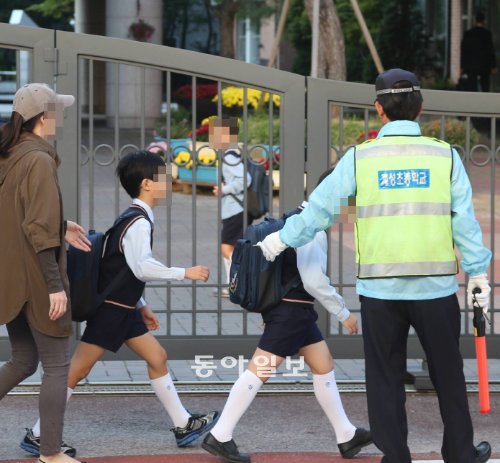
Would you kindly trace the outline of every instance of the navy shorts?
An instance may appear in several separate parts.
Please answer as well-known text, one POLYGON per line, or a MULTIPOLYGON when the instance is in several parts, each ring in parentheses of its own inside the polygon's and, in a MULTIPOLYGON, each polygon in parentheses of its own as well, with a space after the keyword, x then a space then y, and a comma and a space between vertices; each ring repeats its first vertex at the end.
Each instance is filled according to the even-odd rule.
MULTIPOLYGON (((243 238, 244 232, 244 215, 243 211, 222 221, 221 240, 222 244, 236 245, 238 239, 243 238)), ((252 219, 248 216, 247 225, 249 225, 252 223, 252 219)))
POLYGON ((144 322, 138 310, 122 308, 114 305, 104 303, 97 311, 96 315, 88 320, 81 341, 98 346, 115 353, 119 350, 123 343, 129 339, 143 335, 149 331, 144 322))
POLYGON ((324 339, 316 323, 318 316, 312 304, 305 304, 282 302, 281 304, 262 314, 263 320, 265 324, 264 331, 257 346, 261 349, 281 357, 293 356, 303 347, 322 341, 324 339))

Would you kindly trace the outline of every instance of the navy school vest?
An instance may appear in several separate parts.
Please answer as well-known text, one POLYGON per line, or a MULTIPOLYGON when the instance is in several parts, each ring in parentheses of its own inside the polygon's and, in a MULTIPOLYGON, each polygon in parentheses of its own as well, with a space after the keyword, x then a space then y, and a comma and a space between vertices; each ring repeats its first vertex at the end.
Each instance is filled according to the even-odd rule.
POLYGON ((101 261, 100 267, 99 290, 102 291, 115 277, 126 266, 128 271, 119 285, 106 297, 106 302, 111 304, 128 308, 135 308, 144 291, 145 283, 135 277, 132 271, 128 266, 122 247, 122 239, 129 227, 138 220, 142 218, 146 219, 151 225, 151 248, 153 245, 153 224, 150 220, 146 210, 138 205, 133 204, 127 209, 116 219, 111 232, 107 240, 103 257, 101 261))

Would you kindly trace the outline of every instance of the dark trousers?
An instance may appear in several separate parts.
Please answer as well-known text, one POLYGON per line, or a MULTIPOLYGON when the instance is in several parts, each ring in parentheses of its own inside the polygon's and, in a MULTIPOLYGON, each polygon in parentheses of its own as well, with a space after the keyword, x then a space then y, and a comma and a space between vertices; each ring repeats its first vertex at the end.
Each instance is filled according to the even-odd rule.
POLYGON ((374 442, 384 455, 382 463, 411 463, 411 457, 407 442, 408 429, 405 405, 405 380, 408 335, 410 326, 414 328, 426 354, 431 380, 437 392, 441 416, 444 426, 442 454, 445 463, 474 463, 475 449, 473 445, 473 430, 469 410, 463 368, 463 361, 459 348, 460 326, 460 310, 456 294, 447 297, 429 300, 412 301, 375 299, 361 296, 361 310, 366 368, 366 381, 369 421, 374 442))
POLYGON ((468 77, 467 79, 466 86, 465 90, 475 92, 479 91, 482 92, 490 92, 490 72, 488 71, 483 72, 475 71, 465 71, 468 77))
POLYGON ((60 452, 63 430, 64 414, 66 405, 67 389, 67 381, 69 366, 69 337, 56 338, 43 334, 29 325, 23 310, 14 320, 6 324, 13 355, 10 360, 0 367, 0 399, 4 397, 10 390, 35 372, 40 359, 43 369, 43 375, 39 398, 39 414, 41 422, 41 454, 45 456, 51 456, 60 452))

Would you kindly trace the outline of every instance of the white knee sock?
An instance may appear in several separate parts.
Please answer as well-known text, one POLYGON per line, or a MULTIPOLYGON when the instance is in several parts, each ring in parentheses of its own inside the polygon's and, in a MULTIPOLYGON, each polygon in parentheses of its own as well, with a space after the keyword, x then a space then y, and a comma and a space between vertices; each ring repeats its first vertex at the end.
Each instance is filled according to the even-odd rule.
POLYGON ((229 284, 230 280, 230 272, 231 260, 224 257, 223 260, 226 273, 226 283, 229 284))
POLYGON ((313 375, 313 384, 315 395, 320 405, 330 421, 334 429, 336 436, 337 444, 343 443, 347 442, 353 438, 357 428, 351 424, 345 413, 336 383, 334 369, 330 372, 322 375, 313 375))
MULTIPOLYGON (((35 437, 40 437, 40 419, 39 417, 37 421, 35 424, 32 428, 32 432, 35 437)), ((68 387, 67 390, 67 403, 71 397, 74 390, 68 387)))
POLYGON ((179 427, 181 428, 186 426, 190 417, 190 415, 183 406, 178 395, 169 372, 165 376, 151 380, 151 385, 155 393, 170 417, 175 427, 179 427))
POLYGON ((248 370, 245 370, 234 384, 231 390, 221 415, 217 423, 210 432, 219 442, 226 442, 232 440, 232 434, 238 422, 250 405, 263 383, 255 374, 248 370))

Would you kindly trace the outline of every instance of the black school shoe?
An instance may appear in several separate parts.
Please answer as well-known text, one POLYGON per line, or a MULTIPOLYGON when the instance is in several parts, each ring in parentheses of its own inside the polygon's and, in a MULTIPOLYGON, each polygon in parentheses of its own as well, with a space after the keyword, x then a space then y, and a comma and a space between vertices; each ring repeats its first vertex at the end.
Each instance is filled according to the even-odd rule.
POLYGON ((232 439, 227 442, 220 442, 210 433, 206 435, 201 447, 213 455, 221 457, 225 462, 232 463, 250 463, 251 461, 250 456, 247 454, 240 453, 234 440, 232 439))
POLYGON ((357 455, 363 447, 367 446, 373 442, 370 431, 362 428, 357 428, 354 437, 349 441, 344 443, 338 444, 338 446, 340 453, 343 458, 350 459, 357 455))
POLYGON ((191 414, 187 424, 184 428, 176 427, 171 429, 175 436, 176 442, 178 447, 184 447, 198 438, 210 430, 216 423, 221 413, 213 411, 205 415, 199 414, 191 414))
POLYGON ((489 443, 485 441, 483 441, 476 446, 476 454, 475 463, 484 463, 488 461, 491 455, 491 447, 489 443))
MULTIPOLYGON (((20 444, 20 448, 27 452, 37 456, 41 455, 40 454, 40 437, 35 437, 33 434, 31 429, 25 427, 26 431, 26 435, 20 444)), ((75 457, 76 453, 76 449, 63 442, 61 444, 61 452, 71 457, 75 457)))

